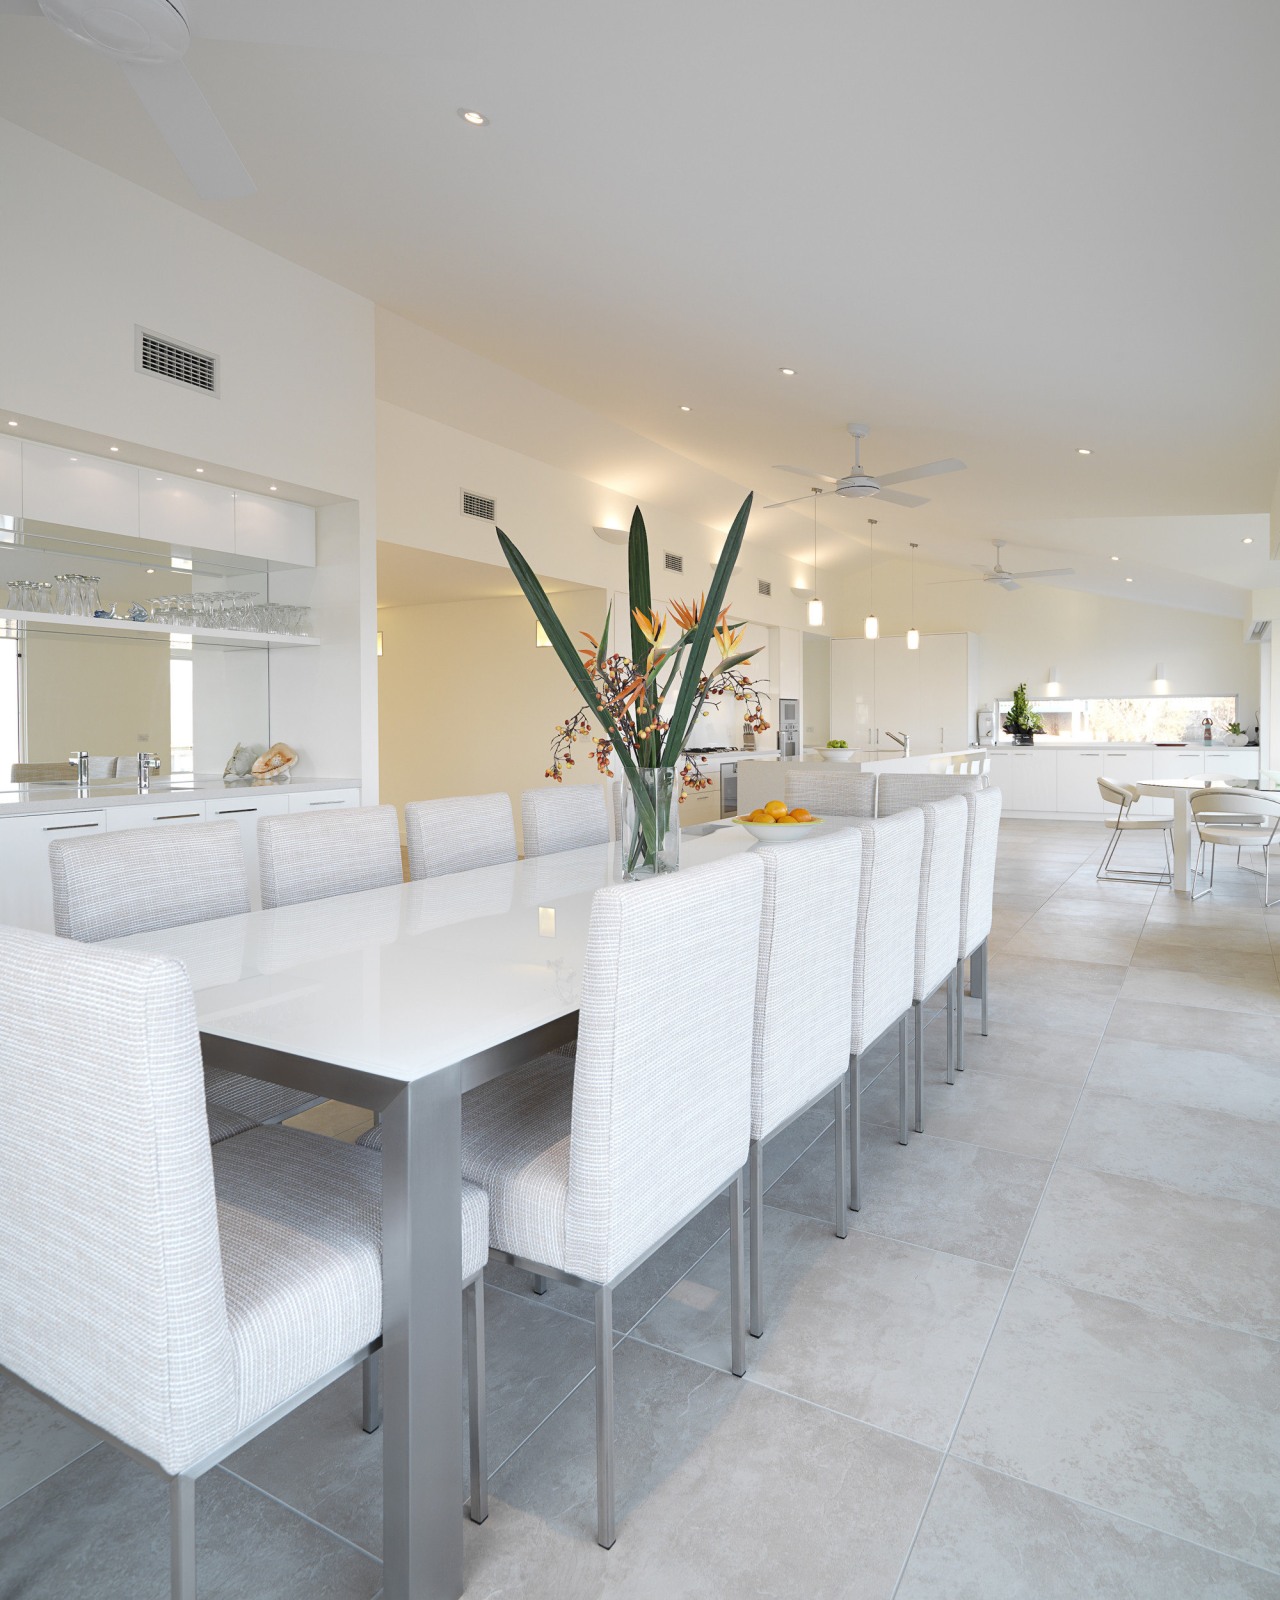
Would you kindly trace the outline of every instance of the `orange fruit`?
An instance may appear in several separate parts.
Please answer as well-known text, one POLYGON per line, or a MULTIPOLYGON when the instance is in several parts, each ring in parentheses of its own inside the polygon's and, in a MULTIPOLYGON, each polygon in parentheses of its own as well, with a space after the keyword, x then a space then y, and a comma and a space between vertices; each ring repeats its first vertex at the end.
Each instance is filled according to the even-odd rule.
POLYGON ((787 813, 776 817, 775 821, 776 825, 797 825, 797 819, 787 813))
POLYGON ((769 820, 769 814, 758 807, 750 813, 746 820, 755 823, 769 820))
POLYGON ((790 812, 791 819, 799 823, 806 823, 813 820, 810 812, 804 807, 794 807, 790 812))
POLYGON ((775 818, 787 815, 787 808, 784 801, 779 800, 772 800, 767 802, 763 809, 775 818))
POLYGON ((766 814, 753 815, 752 822, 761 825, 775 825, 780 819, 766 813, 766 814))

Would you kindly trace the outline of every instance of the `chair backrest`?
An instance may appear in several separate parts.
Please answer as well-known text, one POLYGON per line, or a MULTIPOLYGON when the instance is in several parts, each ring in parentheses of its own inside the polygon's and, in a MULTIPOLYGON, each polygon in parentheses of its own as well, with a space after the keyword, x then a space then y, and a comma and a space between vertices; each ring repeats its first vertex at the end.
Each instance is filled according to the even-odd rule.
POLYGON ((915 944, 924 825, 922 812, 917 807, 894 816, 855 824, 862 837, 862 860, 853 973, 850 1053, 860 1053, 911 1006, 915 985, 915 944))
POLYGON ((236 1374, 226 1310, 199 1038, 190 980, 176 960, 110 948, 90 948, 40 934, 5 928, 0 933, 0 1210, 0 1366, 173 1473, 192 1465, 236 1433, 236 1374))
POLYGON ((1250 824, 1265 831, 1253 843, 1270 843, 1271 836, 1280 825, 1280 796, 1264 791, 1217 788, 1194 793, 1189 803, 1198 829, 1218 824, 1239 827, 1250 824))
POLYGON ((161 825, 51 842, 49 852, 55 932, 64 937, 89 942, 237 915, 251 910, 247 873, 237 825, 227 821, 166 827, 161 825))
POLYGON ((611 778, 607 784, 609 796, 609 809, 612 821, 612 840, 619 843, 622 839, 625 779, 611 778))
POLYGON ((957 754, 947 759, 947 774, 971 774, 986 777, 990 770, 990 753, 982 751, 975 751, 957 754))
POLYGON ((377 806, 261 817, 257 827, 262 904, 269 908, 347 894, 404 882, 397 815, 394 806, 377 806))
POLYGON ((1100 775, 1097 780, 1099 791, 1104 800, 1121 808, 1122 812, 1137 798, 1137 791, 1100 775))
POLYGON ((872 817, 875 813, 876 777, 872 772, 816 771, 787 772, 784 781, 784 799, 789 809, 803 806, 819 817, 872 817))
POLYGON ((955 965, 959 937, 969 810, 965 797, 956 795, 940 801, 928 802, 921 807, 924 822, 919 903, 915 947, 915 982, 913 998, 918 1001, 926 1000, 948 976, 955 965))
POLYGON ((990 788, 965 797, 970 808, 966 845, 961 912, 961 936, 957 956, 963 960, 986 939, 991 930, 995 872, 1002 801, 1001 790, 990 788))
POLYGON ((885 772, 879 778, 877 793, 877 815, 883 817, 930 802, 944 799, 954 795, 980 792, 985 786, 981 776, 977 774, 956 773, 938 774, 900 774, 885 772))
POLYGON ((582 981, 572 1110, 565 1240, 567 1270, 593 1283, 606 1283, 646 1254, 691 1213, 732 1181, 749 1151, 753 1022, 764 868, 753 852, 728 859, 648 881, 602 889, 594 896, 582 981))
POLYGON ((526 858, 610 842, 610 827, 604 787, 593 783, 527 790, 523 792, 521 805, 524 851, 526 858))
POLYGON ((481 795, 413 802, 404 805, 410 879, 417 880, 517 860, 516 838, 510 798, 505 791, 481 795))
POLYGON ((751 1138, 763 1140, 840 1079, 848 1064, 852 1003, 852 977, 862 842, 857 829, 841 828, 783 847, 760 846, 756 852, 764 867, 762 922, 756 992, 752 1079, 751 1138))

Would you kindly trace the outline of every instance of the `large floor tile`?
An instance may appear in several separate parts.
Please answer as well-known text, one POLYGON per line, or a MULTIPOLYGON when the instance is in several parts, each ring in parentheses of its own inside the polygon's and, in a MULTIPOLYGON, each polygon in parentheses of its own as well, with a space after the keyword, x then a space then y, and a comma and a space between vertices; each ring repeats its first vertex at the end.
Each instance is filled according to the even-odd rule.
POLYGON ((1276 1600, 1280 1588, 1274 1575, 1130 1521, 1114 1517, 998 1473, 953 1458, 946 1461, 895 1600, 1276 1600))
POLYGON ((1187 1003, 1159 1003, 1122 997, 1116 1002, 1107 1030, 1108 1038, 1127 1038, 1176 1048, 1224 1051, 1271 1066, 1278 1062, 1276 1020, 1261 1014, 1218 1010, 1187 1003))
MULTIPOLYGON (((112 1447, 93 1450, 0 1512, 0 1594, 15 1600, 167 1600, 170 1595, 168 1497, 163 1481, 112 1447)), ((200 1479, 196 1492, 197 1566, 200 1600, 360 1600, 370 1600, 381 1588, 381 1564, 217 1468, 200 1479)))
POLYGON ((1280 988, 1273 970, 1258 981, 1244 975, 1232 976, 1225 972, 1211 974, 1137 966, 1129 969, 1120 995, 1124 1000, 1160 1004, 1186 1005, 1238 1013, 1257 1013, 1280 1020, 1280 988))
POLYGON ((1083 924, 1069 930, 1057 926, 1046 927, 1033 918, 1004 943, 1005 954, 1065 962, 1102 963, 1123 965, 1130 960, 1137 945, 1139 935, 1137 927, 1093 926, 1083 924))
MULTIPOLYGON (((942 1061, 945 1054, 945 1034, 941 1050, 927 1051, 924 1090, 924 1128, 929 1134, 1047 1160, 1055 1157, 1078 1098, 1078 1088, 1023 1075, 1004 1075, 979 1065, 969 1051, 970 1039, 965 1037, 966 1066, 953 1085, 947 1085, 942 1061)), ((895 1075, 882 1076, 864 1096, 864 1119, 896 1128, 898 1121, 898 1089, 895 1075)))
POLYGON ((1266 942, 1251 950, 1206 947, 1207 942, 1202 938, 1190 945, 1171 942, 1157 934, 1145 935, 1138 942, 1131 958, 1131 966, 1147 969, 1154 969, 1167 973, 1191 974, 1212 980, 1246 984, 1251 987, 1264 987, 1276 984, 1274 955, 1266 942))
MULTIPOLYGON (((747 1348, 751 1379, 940 1449, 947 1445, 1008 1283, 1009 1271, 854 1231, 843 1241, 816 1220, 767 1205, 765 1209, 765 1335, 747 1348)), ((729 1256, 726 1242, 718 1246, 656 1306, 635 1332, 641 1339, 729 1370, 729 1256)))
MULTIPOLYGON (((986 1071, 1031 1078, 1078 1089, 1088 1075, 1100 1042, 1096 1034, 1075 1035, 1065 1031, 1013 1026, 1002 1020, 985 1038, 978 1031, 978 1005, 970 999, 966 1001, 965 1070, 979 1076, 986 1071)), ((943 1066, 945 1058, 945 1020, 926 1031, 926 1065, 943 1066)))
POLYGON ((97 1438, 15 1382, 0 1378, 0 1508, 96 1446, 97 1438))
POLYGON ((1061 1159, 1073 1165, 1142 1178, 1177 1189, 1259 1204, 1280 1206, 1280 1124, 1251 1121, 1217 1112, 1136 1099, 1086 1088, 1061 1152, 1061 1159))
POLYGON ((591 1386, 583 1386, 493 1479, 494 1515, 470 1542, 467 1599, 514 1596, 697 1600, 730 1595, 828 1600, 889 1600, 939 1463, 935 1453, 852 1420, 628 1340, 618 1350, 616 1378, 618 1544, 610 1555, 595 1547, 595 1437, 591 1386))
POLYGON ((1050 1181, 1025 1247, 1021 1266, 1074 1287, 1128 1299, 1165 1314, 1196 1317, 1280 1340, 1280 1212, 1271 1207, 1176 1191, 1138 1179, 1084 1170, 1059 1162, 1050 1181))
POLYGON ((1110 1031, 1099 1047, 1089 1079, 1091 1089, 1225 1113, 1255 1120, 1280 1121, 1280 1045, 1274 1066, 1216 1050, 1180 1049, 1123 1038, 1113 1038, 1110 1031))
MULTIPOLYGON (((241 1477, 374 1554, 382 1550, 382 1435, 365 1435, 361 1428, 361 1378, 354 1371, 334 1383, 230 1458, 226 1465, 241 1477)), ((594 1368, 593 1330, 580 1320, 492 1288, 486 1296, 486 1365, 488 1459, 492 1473, 594 1368)), ((459 1508, 466 1494, 466 1459, 459 1462, 459 1508)))
MULTIPOLYGON (((863 1126, 861 1211, 849 1215, 850 1227, 999 1266, 1013 1267, 1051 1167, 1044 1161, 929 1135, 913 1135, 907 1148, 899 1145, 889 1129, 863 1126)), ((832 1136, 829 1132, 767 1192, 771 1204, 826 1220, 830 1215, 832 1136)))
POLYGON ((1265 956, 1271 947, 1263 919, 1251 919, 1242 924, 1221 922, 1210 928, 1193 919, 1185 918, 1170 920, 1152 910, 1144 924, 1138 951, 1148 954, 1159 952, 1177 952, 1175 959, 1195 960, 1197 952, 1224 955, 1236 953, 1246 956, 1265 956))
POLYGON ((1274 1491, 1280 1470, 1280 1344, 1196 1322, 1164 1317, 1122 1301, 1067 1288, 1019 1270, 956 1434, 955 1453, 1244 1561, 1272 1566, 1280 1549, 1280 1500, 1274 1491))

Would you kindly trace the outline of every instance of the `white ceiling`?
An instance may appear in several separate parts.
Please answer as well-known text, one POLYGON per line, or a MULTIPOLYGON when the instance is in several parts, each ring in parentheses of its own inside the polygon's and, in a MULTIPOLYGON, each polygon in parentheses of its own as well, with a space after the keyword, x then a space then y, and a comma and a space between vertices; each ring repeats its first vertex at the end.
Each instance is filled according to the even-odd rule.
MULTIPOLYGON (((789 460, 838 473, 849 465, 848 419, 872 423, 864 461, 882 471, 954 453, 970 470, 920 486, 933 503, 914 512, 884 508, 880 537, 962 561, 986 559, 991 535, 1010 537, 1023 564, 1081 566, 1083 587, 1108 580, 1105 545, 1122 539, 1152 586, 1143 598, 1239 610, 1242 588, 1280 581, 1262 536, 1245 548, 1237 517, 1269 510, 1280 454, 1280 193, 1273 176, 1280 135, 1280 7, 1271 0, 1043 0, 794 0, 784 7, 716 0, 602 7, 597 0, 437 0, 189 0, 200 28, 267 43, 198 39, 187 59, 259 185, 247 201, 199 203, 116 70, 38 18, 0 18, 0 103, 6 116, 256 240, 772 500, 806 487, 771 466, 789 460), (493 124, 472 130, 455 113, 477 105, 493 124)), ((825 522, 863 538, 868 505, 825 501, 825 522)))

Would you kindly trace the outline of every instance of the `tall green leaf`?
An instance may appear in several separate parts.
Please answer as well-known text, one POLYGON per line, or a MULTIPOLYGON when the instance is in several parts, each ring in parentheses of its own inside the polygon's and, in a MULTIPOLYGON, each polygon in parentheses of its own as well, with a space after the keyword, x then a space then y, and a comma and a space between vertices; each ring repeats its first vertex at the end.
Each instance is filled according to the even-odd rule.
POLYGON ((647 616, 652 612, 650 563, 646 527, 638 504, 631 520, 628 544, 628 574, 630 614, 631 659, 642 672, 650 646, 635 620, 635 612, 638 608, 647 616))
POLYGON ((673 765, 684 747, 698 695, 698 687, 704 663, 713 638, 717 618, 722 607, 730 578, 742 545, 754 495, 748 493, 727 535, 707 596, 702 616, 692 638, 675 707, 669 719, 669 728, 661 758, 663 765, 673 765))

